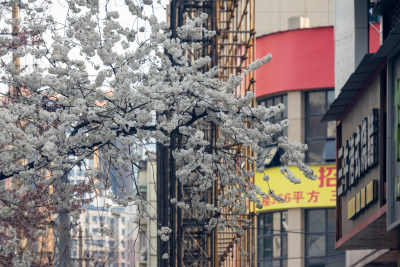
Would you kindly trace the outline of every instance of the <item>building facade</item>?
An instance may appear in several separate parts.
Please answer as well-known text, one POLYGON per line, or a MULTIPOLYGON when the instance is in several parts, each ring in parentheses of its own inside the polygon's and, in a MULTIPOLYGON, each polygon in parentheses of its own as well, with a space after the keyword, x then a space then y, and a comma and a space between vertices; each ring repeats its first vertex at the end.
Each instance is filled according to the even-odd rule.
MULTIPOLYGON (((85 211, 76 216, 68 213, 58 215, 59 226, 55 234, 58 245, 55 251, 56 255, 54 264, 58 266, 71 266, 84 267, 95 266, 128 267, 136 266, 137 256, 137 240, 139 231, 138 222, 138 213, 136 205, 123 206, 118 204, 118 199, 122 199, 127 194, 132 194, 134 181, 129 181, 133 177, 126 174, 125 183, 118 184, 113 173, 120 170, 114 170, 109 170, 111 183, 109 190, 99 187, 91 194, 87 194, 84 198, 93 199, 91 203, 84 207, 85 211), (115 201, 111 200, 110 195, 115 197, 115 201)), ((68 174, 68 184, 73 185, 87 181, 86 171, 91 169, 105 167, 98 161, 101 160, 95 152, 92 158, 85 159, 84 164, 74 166, 68 174)))
POLYGON ((335 68, 342 68, 335 75, 337 97, 324 117, 324 121, 336 121, 336 151, 338 176, 337 185, 337 203, 335 248, 341 250, 346 249, 346 266, 398 266, 399 236, 397 232, 399 223, 398 180, 398 97, 399 42, 397 37, 400 32, 400 3, 396 1, 363 1, 339 1, 349 9, 336 7, 335 41, 335 68), (372 32, 366 30, 372 24, 379 34, 380 40, 376 46, 370 44, 372 32), (342 47, 347 47, 346 53, 341 53, 342 47))
POLYGON ((333 49, 333 26, 324 27, 297 29, 268 34, 257 38, 257 58, 268 52, 273 55, 273 60, 266 66, 257 71, 257 101, 259 105, 271 106, 282 102, 286 107, 286 111, 273 119, 277 121, 289 119, 289 127, 282 133, 292 141, 297 141, 308 144, 309 149, 306 153, 306 161, 318 176, 318 181, 309 181, 293 166, 288 167, 299 177, 303 179, 300 185, 291 184, 280 172, 279 148, 262 143, 263 149, 258 156, 259 161, 265 168, 264 173, 256 173, 256 183, 265 191, 271 188, 285 199, 285 203, 279 203, 270 198, 263 201, 263 208, 257 211, 257 266, 343 266, 345 261, 344 251, 334 251, 336 188, 335 143, 335 123, 319 123, 334 98, 333 49), (268 182, 262 180, 264 175, 271 177, 268 182))
POLYGON ((303 28, 311 28, 328 26, 332 26, 334 23, 334 8, 335 0, 256 0, 256 22, 257 36, 294 29, 303 28))
POLYGON ((70 236, 70 252, 71 266, 101 266, 124 267, 130 267, 135 266, 136 257, 136 240, 138 235, 137 230, 137 213, 135 208, 113 208, 107 209, 101 205, 89 205, 84 213, 80 215, 79 219, 71 219, 72 226, 70 236), (103 224, 113 234, 109 235, 102 231, 103 224), (114 215, 118 213, 118 217, 114 215))
MULTIPOLYGON (((145 218, 139 220, 139 233, 137 242, 138 246, 138 250, 137 267, 153 267, 157 266, 157 245, 158 233, 157 224, 155 219, 145 218)), ((139 163, 140 169, 138 179, 139 194, 147 201, 147 209, 150 214, 156 215, 157 200, 156 179, 157 170, 156 157, 155 153, 148 152, 146 158, 139 163)))

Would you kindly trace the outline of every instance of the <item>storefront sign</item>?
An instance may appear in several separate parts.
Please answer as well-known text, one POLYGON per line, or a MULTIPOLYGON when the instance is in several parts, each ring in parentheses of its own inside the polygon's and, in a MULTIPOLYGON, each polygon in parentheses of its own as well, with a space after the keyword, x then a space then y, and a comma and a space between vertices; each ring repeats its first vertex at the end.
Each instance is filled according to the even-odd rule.
POLYGON ((363 119, 361 124, 356 128, 356 132, 347 140, 345 141, 345 145, 338 150, 338 160, 340 160, 342 164, 342 168, 338 172, 338 179, 342 181, 338 188, 337 196, 345 195, 350 188, 358 183, 359 179, 363 177, 369 170, 377 165, 379 160, 378 145, 378 118, 379 113, 378 109, 373 109, 369 116, 363 119))
POLYGON ((335 165, 320 165, 318 166, 310 166, 318 176, 318 180, 312 181, 304 177, 304 174, 295 167, 288 167, 296 176, 302 180, 301 184, 294 184, 285 178, 280 171, 280 167, 276 167, 267 169, 262 173, 256 173, 255 178, 255 184, 261 187, 262 190, 266 192, 271 188, 278 194, 285 199, 285 203, 280 203, 271 197, 263 200, 263 209, 257 209, 257 211, 268 211, 280 209, 307 207, 334 207, 336 204, 336 169, 335 165), (263 179, 264 175, 268 175, 270 179, 267 184, 263 179))

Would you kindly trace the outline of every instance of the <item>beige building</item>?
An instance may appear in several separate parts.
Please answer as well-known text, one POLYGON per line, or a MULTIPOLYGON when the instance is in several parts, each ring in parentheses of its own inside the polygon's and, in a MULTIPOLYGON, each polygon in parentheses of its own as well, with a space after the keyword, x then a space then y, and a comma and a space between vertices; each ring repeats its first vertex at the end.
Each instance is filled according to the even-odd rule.
POLYGON ((133 267, 135 258, 135 241, 137 238, 137 217, 135 207, 117 208, 111 208, 107 211, 102 205, 98 206, 90 205, 84 213, 80 215, 79 220, 72 220, 71 222, 74 227, 71 230, 71 234, 70 249, 72 266, 80 266, 84 267, 93 266, 126 267, 133 267), (112 233, 111 236, 101 232, 101 225, 108 227, 112 233), (119 216, 114 216, 115 211, 119 213, 119 216))
MULTIPOLYGON (((139 239, 137 240, 138 246, 137 251, 138 249, 137 267, 157 267, 157 224, 156 219, 145 218, 139 220, 139 239)), ((147 208, 149 213, 156 216, 157 197, 156 192, 157 167, 156 162, 156 154, 148 152, 146 159, 139 162, 140 167, 138 181, 139 194, 148 202, 147 208)))
POLYGON ((334 0, 256 0, 256 28, 257 36, 293 29, 304 28, 309 28, 325 26, 330 26, 334 24, 334 0))
POLYGON ((335 144, 335 123, 319 123, 334 98, 334 43, 333 36, 334 10, 334 0, 313 1, 309 0, 257 0, 256 5, 257 59, 268 53, 272 54, 273 60, 256 72, 256 96, 259 105, 272 106, 282 102, 286 107, 286 111, 275 117, 272 122, 289 119, 289 127, 281 134, 288 136, 289 140, 308 144, 309 148, 305 156, 305 160, 319 178, 315 182, 301 177, 301 173, 293 166, 288 166, 303 182, 299 185, 293 185, 284 178, 280 172, 280 149, 270 144, 262 144, 264 150, 257 156, 264 169, 264 174, 256 174, 256 184, 266 191, 271 187, 286 200, 281 204, 272 199, 264 199, 262 209, 257 209, 257 266, 302 267, 325 266, 345 266, 345 252, 334 250, 336 189, 335 144), (270 178, 268 184, 261 179, 266 173, 270 178), (272 158, 265 157, 272 154, 272 158))
MULTIPOLYGON (((113 187, 105 191, 101 190, 97 191, 97 195, 89 205, 85 207, 85 211, 79 215, 79 219, 68 216, 63 217, 63 226, 70 230, 68 235, 63 235, 60 228, 58 232, 60 247, 64 251, 56 251, 57 257, 64 259, 64 266, 73 266, 82 267, 97 266, 120 267, 133 267, 137 257, 136 253, 137 249, 136 241, 138 237, 138 215, 136 206, 121 206, 104 196, 114 191, 116 197, 118 192, 113 187), (64 254, 69 252, 69 257, 64 254)), ((70 184, 75 184, 80 183, 86 179, 85 174, 85 168, 75 166, 69 173, 68 180, 70 184)), ((87 166, 98 166, 96 158, 86 160, 87 166)), ((126 191, 132 191, 129 187, 126 191)))

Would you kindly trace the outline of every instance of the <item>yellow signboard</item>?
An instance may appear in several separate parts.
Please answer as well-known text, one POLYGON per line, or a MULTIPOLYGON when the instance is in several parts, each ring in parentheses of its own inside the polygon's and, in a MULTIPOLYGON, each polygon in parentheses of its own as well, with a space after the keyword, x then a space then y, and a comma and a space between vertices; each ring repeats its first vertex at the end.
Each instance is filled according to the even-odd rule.
POLYGON ((373 202, 377 198, 376 189, 377 186, 376 185, 377 182, 374 180, 373 180, 369 182, 366 187, 366 205, 367 205, 373 202))
POLYGON ((360 192, 361 196, 360 209, 363 210, 365 208, 366 204, 366 187, 363 187, 360 192))
POLYGON ((354 217, 356 213, 356 209, 355 205, 356 207, 355 200, 356 202, 356 197, 354 197, 350 199, 347 204, 348 214, 348 219, 350 219, 354 217))
POLYGON ((357 192, 355 196, 350 199, 347 203, 348 217, 349 220, 355 218, 355 216, 359 215, 367 206, 377 199, 377 195, 376 188, 377 181, 373 180, 372 180, 366 186, 361 189, 361 191, 357 192))
POLYGON ((284 177, 280 171, 280 167, 269 168, 264 170, 264 173, 257 172, 255 176, 255 184, 261 187, 264 192, 268 192, 269 188, 268 186, 283 198, 285 202, 281 203, 270 197, 262 200, 263 208, 261 209, 257 209, 258 212, 263 211, 269 211, 281 209, 296 208, 328 207, 332 207, 336 206, 336 166, 331 164, 327 165, 310 166, 318 176, 318 179, 314 181, 308 179, 295 167, 290 166, 289 168, 297 177, 301 179, 301 184, 294 184, 284 177), (263 180, 264 175, 268 175, 270 178, 268 183, 263 180))

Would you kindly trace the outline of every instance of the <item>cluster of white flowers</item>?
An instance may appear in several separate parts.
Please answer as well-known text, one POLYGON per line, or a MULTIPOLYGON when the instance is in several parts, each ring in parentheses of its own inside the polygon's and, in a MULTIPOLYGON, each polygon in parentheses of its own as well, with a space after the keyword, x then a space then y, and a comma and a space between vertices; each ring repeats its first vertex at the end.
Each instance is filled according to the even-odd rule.
POLYGON ((164 253, 162 256, 162 259, 167 260, 165 259, 169 259, 169 254, 168 253, 164 253))
POLYGON ((161 230, 158 230, 158 235, 159 235, 161 240, 165 242, 169 240, 169 234, 173 231, 169 228, 164 226, 159 229, 161 230))
POLYGON ((205 37, 211 37, 215 35, 215 31, 210 31, 202 27, 202 26, 207 19, 209 15, 202 13, 199 18, 195 18, 192 20, 188 20, 185 25, 182 26, 177 30, 179 38, 184 39, 190 39, 197 40, 202 39, 205 37))
POLYGON ((250 73, 250 72, 255 70, 259 68, 263 65, 267 63, 272 60, 272 56, 271 54, 267 54, 266 56, 261 59, 257 59, 257 60, 250 64, 248 70, 244 71, 243 74, 246 75, 250 73))
MULTIPOLYGON (((178 38, 172 38, 167 25, 145 9, 154 2, 150 0, 134 1, 128 0, 124 3, 134 25, 126 25, 119 13, 121 7, 113 6, 110 2, 74 0, 65 1, 66 15, 63 19, 51 17, 48 13, 55 1, 41 0, 23 1, 25 16, 18 21, 6 20, 11 25, 18 24, 41 41, 34 44, 13 38, 1 37, 0 44, 17 46, 16 55, 34 61, 36 65, 17 69, 6 50, 0 50, 1 78, 15 94, 1 96, 0 119, 0 179, 12 177, 19 181, 19 192, 14 196, 0 189, 0 199, 12 205, 0 205, 0 221, 13 215, 17 210, 19 199, 40 189, 41 195, 54 210, 68 210, 78 217, 82 206, 73 199, 84 198, 84 194, 110 189, 113 181, 122 181, 140 158, 136 149, 146 149, 146 144, 156 141, 165 146, 171 146, 176 168, 176 175, 183 186, 191 188, 190 199, 171 199, 171 204, 183 209, 205 224, 205 228, 229 227, 240 236, 248 223, 241 216, 248 212, 248 201, 255 202, 258 208, 262 206, 260 197, 265 199, 268 195, 250 181, 255 172, 246 168, 257 159, 243 155, 236 149, 250 147, 257 152, 260 142, 276 143, 284 152, 280 158, 284 164, 294 163, 309 179, 316 179, 315 173, 303 163, 306 146, 290 142, 279 134, 289 125, 287 120, 277 123, 267 121, 286 109, 282 104, 270 107, 249 107, 255 96, 251 91, 237 98, 231 93, 243 82, 243 77, 271 60, 270 54, 252 63, 247 70, 238 75, 231 75, 225 83, 218 78, 219 67, 208 68, 210 57, 190 58, 190 53, 203 48, 196 40, 212 37, 215 33, 201 26, 209 18, 204 14, 191 20, 177 30, 178 38), (103 168, 94 169, 86 168, 86 182, 76 185, 65 185, 65 177, 74 166, 83 165, 86 158, 92 157, 95 152, 103 168), (217 183, 221 190, 216 203, 209 203, 201 197, 217 183), (211 142, 207 130, 211 123, 219 129, 215 142, 211 142), (220 213, 230 210, 229 220, 220 213), (58 189, 57 194, 52 193, 53 188, 58 189), (109 170, 117 170, 111 176, 109 170)), ((108 195, 109 199, 122 206, 137 205, 140 217, 156 220, 155 214, 148 211, 148 203, 140 195, 128 195, 124 198, 108 195)), ((171 228, 161 227, 158 234, 163 241, 168 241, 171 228)), ((300 183, 286 166, 280 170, 291 182, 300 183)), ((281 202, 281 197, 270 190, 267 194, 281 202)), ((20 262, 27 260, 28 254, 14 258, 20 262)), ((26 208, 36 208, 35 202, 29 201, 26 208)), ((102 226, 102 232, 107 234, 110 230, 102 226)))

